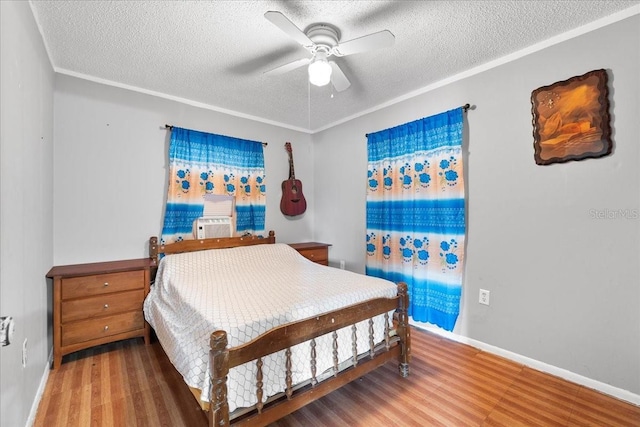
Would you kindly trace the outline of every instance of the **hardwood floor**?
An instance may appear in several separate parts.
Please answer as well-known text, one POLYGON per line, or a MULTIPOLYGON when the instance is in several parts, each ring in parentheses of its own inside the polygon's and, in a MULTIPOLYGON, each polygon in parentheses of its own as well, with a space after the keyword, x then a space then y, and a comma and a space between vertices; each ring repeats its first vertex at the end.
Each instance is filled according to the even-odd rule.
MULTIPOLYGON (((274 426, 458 426, 640 426, 640 408, 589 389, 534 370, 465 345, 447 340, 427 332, 412 329, 413 356, 410 376, 404 380, 397 372, 397 364, 390 363, 277 422, 274 426)), ((35 426, 187 426, 192 427, 207 426, 207 419, 180 377, 171 365, 157 341, 146 347, 141 339, 131 339, 78 352, 65 357, 61 368, 51 372, 36 417, 35 426)))

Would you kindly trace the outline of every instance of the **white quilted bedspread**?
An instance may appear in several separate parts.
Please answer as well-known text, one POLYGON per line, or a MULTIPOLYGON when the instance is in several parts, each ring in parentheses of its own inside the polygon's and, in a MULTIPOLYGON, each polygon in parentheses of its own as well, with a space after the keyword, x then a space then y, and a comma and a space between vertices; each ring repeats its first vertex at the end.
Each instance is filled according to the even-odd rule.
MULTIPOLYGON (((227 249, 219 249, 164 256, 160 263, 155 283, 144 303, 145 318, 154 329, 168 357, 190 387, 200 389, 202 401, 208 401, 211 393, 208 351, 210 333, 219 328, 228 332, 229 347, 233 347, 247 342, 268 330, 285 323, 302 319, 376 297, 393 297, 396 293, 396 285, 391 282, 313 263, 285 244, 267 244, 227 249)), ((250 362, 229 371, 228 398, 230 411, 255 404, 255 363, 250 362)), ((264 359, 264 390, 267 397, 284 390, 285 384, 284 357, 281 353, 264 359)), ((310 378, 309 345, 304 343, 293 349, 293 384, 310 378)), ((333 366, 330 337, 317 340, 317 375, 333 366)), ((351 329, 338 331, 340 360, 348 360, 352 354, 351 329)), ((363 353, 369 349, 368 324, 363 322, 358 325, 358 353, 363 353)), ((381 315, 375 319, 375 342, 383 340, 384 321, 381 315)))

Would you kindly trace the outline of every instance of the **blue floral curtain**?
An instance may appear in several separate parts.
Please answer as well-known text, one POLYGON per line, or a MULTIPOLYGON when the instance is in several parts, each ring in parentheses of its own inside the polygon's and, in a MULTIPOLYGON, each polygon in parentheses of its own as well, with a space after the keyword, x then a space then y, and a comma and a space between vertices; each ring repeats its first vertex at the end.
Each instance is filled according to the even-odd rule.
POLYGON ((404 281, 408 285, 410 301, 409 314, 414 320, 434 324, 452 331, 459 313, 464 256, 465 222, 465 200, 463 176, 462 150, 463 108, 453 110, 368 135, 368 185, 366 209, 367 217, 367 253, 366 274, 384 278, 397 282, 404 281))
POLYGON ((266 196, 264 161, 262 143, 180 128, 172 127, 169 150, 169 183, 162 235, 162 243, 169 243, 193 238, 192 228, 194 220, 203 215, 204 199, 206 194, 235 196, 236 232, 241 233, 264 234, 266 196))

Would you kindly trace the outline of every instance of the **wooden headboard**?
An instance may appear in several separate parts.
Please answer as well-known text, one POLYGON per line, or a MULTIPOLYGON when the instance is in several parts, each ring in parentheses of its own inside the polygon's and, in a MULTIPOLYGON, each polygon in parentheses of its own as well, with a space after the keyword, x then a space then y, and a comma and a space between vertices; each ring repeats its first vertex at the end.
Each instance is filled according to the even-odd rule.
POLYGON ((269 230, 268 237, 250 235, 250 236, 222 238, 201 239, 191 240, 186 240, 174 243, 162 245, 158 244, 158 239, 155 235, 149 239, 149 256, 156 266, 159 260, 158 258, 160 254, 171 254, 204 250, 226 248, 264 244, 271 244, 275 243, 275 232, 269 230))

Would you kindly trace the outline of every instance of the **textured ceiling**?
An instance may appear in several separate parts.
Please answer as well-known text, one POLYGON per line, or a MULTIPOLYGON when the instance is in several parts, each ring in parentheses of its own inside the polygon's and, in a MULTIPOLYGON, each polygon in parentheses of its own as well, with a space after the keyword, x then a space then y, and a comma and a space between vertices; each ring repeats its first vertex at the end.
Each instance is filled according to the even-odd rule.
POLYGON ((637 7, 640 1, 507 1, 108 1, 32 1, 31 5, 56 71, 175 98, 301 130, 316 131, 455 75, 628 8, 637 7), (288 62, 309 56, 308 52, 262 16, 269 10, 281 11, 301 30, 316 22, 328 22, 338 27, 344 41, 386 29, 395 35, 395 46, 336 59, 352 84, 345 92, 333 93, 330 85, 320 88, 308 85, 305 66, 278 77, 262 73, 288 62))

